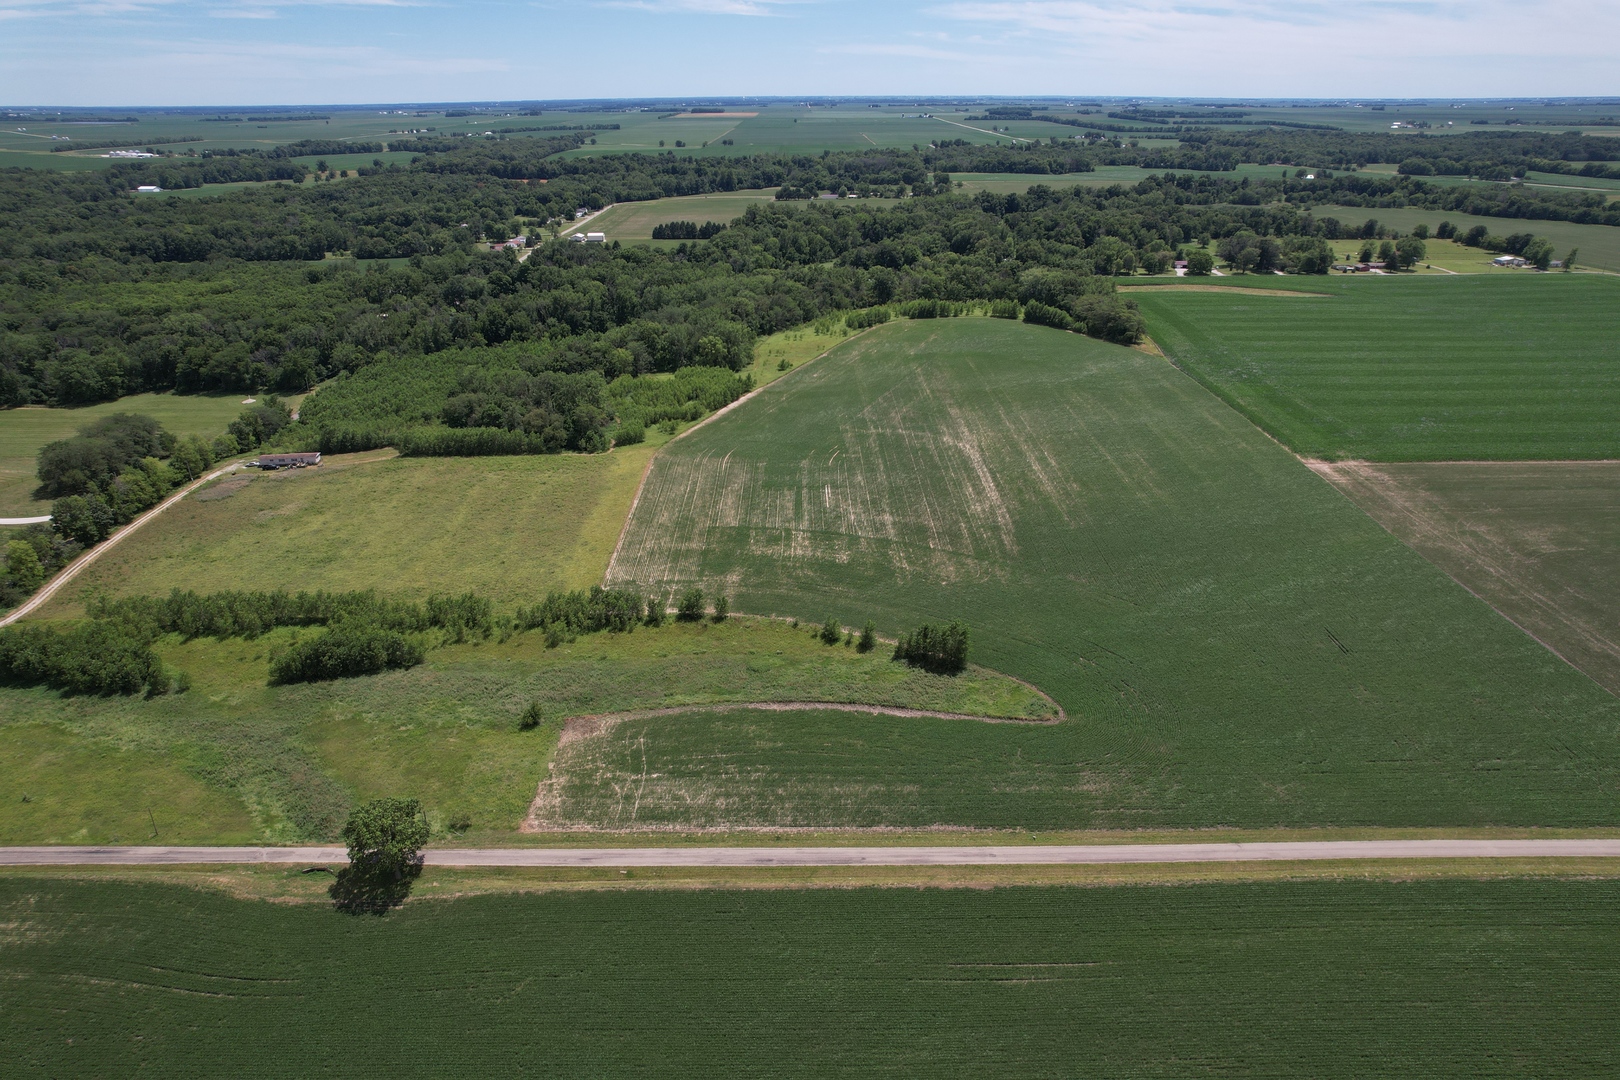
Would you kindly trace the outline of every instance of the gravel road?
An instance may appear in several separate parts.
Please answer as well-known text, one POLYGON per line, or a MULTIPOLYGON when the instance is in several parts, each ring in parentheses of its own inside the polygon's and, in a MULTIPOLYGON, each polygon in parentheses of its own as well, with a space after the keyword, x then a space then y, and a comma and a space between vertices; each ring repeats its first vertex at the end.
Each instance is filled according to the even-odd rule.
MULTIPOLYGON (((1404 840, 1092 845, 825 847, 539 848, 429 849, 423 855, 431 866, 572 867, 951 866, 1300 861, 1364 859, 1620 857, 1620 838, 1594 839, 1404 840)), ((346 862, 346 849, 334 846, 290 847, 10 847, 0 848, 0 865, 324 864, 346 862)))

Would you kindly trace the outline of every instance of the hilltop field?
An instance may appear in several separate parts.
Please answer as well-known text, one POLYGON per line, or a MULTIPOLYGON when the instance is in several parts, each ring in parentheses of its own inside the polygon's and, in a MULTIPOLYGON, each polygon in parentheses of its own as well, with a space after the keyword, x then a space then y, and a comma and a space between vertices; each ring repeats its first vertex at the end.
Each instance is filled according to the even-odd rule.
MULTIPOLYGON (((656 462, 608 579, 653 588, 699 583, 730 589, 743 610, 853 622, 870 615, 888 632, 928 619, 968 618, 984 662, 1041 686, 1068 710, 1069 723, 1030 730, 907 727, 904 747, 877 751, 853 733, 839 765, 847 787, 853 760, 866 759, 864 803, 886 803, 891 823, 986 825, 1442 824, 1602 822, 1616 761, 1615 701, 1370 521, 1276 443, 1160 358, 1039 328, 993 320, 946 320, 881 326, 669 447, 656 462)), ((712 769, 714 791, 728 792, 742 775, 759 792, 797 784, 820 769, 827 738, 780 723, 765 737, 710 736, 729 767, 712 769)), ((642 765, 673 785, 691 733, 664 726, 619 755, 617 776, 642 765)), ((1211 297, 1212 302, 1318 311, 1345 299, 1211 297)), ((797 808, 805 824, 844 821, 847 804, 830 794, 818 809, 797 808)))

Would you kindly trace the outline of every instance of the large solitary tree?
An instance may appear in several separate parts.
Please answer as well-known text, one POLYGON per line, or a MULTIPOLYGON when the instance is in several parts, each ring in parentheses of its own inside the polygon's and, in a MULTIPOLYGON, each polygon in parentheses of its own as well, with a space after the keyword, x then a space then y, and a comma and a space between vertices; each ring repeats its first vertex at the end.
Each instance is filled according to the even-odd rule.
POLYGON ((341 834, 348 848, 351 864, 379 871, 401 874, 417 862, 421 848, 429 839, 429 826, 422 806, 417 799, 383 798, 366 803, 354 810, 341 834))

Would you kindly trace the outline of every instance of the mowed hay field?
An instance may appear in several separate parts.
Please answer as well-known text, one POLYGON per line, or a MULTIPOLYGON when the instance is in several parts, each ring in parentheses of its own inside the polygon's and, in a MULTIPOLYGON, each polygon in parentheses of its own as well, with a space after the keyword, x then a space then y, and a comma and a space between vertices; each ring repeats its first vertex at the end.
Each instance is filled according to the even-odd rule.
POLYGON ((582 227, 588 231, 603 231, 609 241, 618 240, 626 242, 651 240, 654 226, 676 221, 690 221, 699 225, 711 221, 726 224, 743 215, 751 206, 774 205, 775 188, 766 190, 677 197, 643 202, 616 204, 582 227))
POLYGON ((82 428, 109 415, 124 412, 152 416, 169 431, 181 436, 193 434, 209 437, 219 434, 244 408, 242 394, 208 395, 140 394, 103 404, 70 409, 31 407, 0 410, 0 517, 49 515, 50 500, 35 500, 32 495, 39 482, 36 473, 38 451, 47 443, 69 437, 82 428))
MULTIPOLYGON (((740 610, 858 623, 869 615, 889 635, 925 621, 963 617, 973 626, 976 661, 1031 681, 1064 705, 1070 720, 1050 728, 911 722, 894 737, 905 744, 869 754, 861 796, 891 824, 1008 826, 1601 824, 1612 820, 1620 738, 1620 702, 1546 651, 1393 538, 1252 425, 1160 358, 1052 330, 985 318, 894 323, 858 337, 667 447, 656 461, 609 578, 646 587, 725 586, 740 610), (898 755, 973 764, 947 776, 890 775, 898 755)), ((791 783, 820 733, 765 716, 750 737, 781 748, 757 777, 762 790, 791 783)), ((831 791, 807 823, 840 824, 846 813, 831 791)), ((645 740, 647 772, 667 766, 660 739, 645 740)))
POLYGON ((1431 463, 1381 464, 1346 462, 1315 465, 1315 470, 1390 531, 1614 693, 1620 694, 1620 534, 1620 462, 1431 463))
POLYGON ((652 448, 638 445, 607 454, 463 458, 389 458, 386 452, 328 457, 319 467, 268 473, 245 472, 216 483, 170 508, 88 568, 45 609, 46 616, 78 615, 92 590, 118 596, 167 594, 174 587, 207 592, 229 589, 347 590, 374 589, 405 597, 474 590, 502 605, 533 602, 554 589, 583 588, 600 578, 652 448))
POLYGON ((1179 365, 1290 448, 1307 457, 1382 461, 1620 459, 1620 281, 1609 277, 1555 274, 1526 276, 1292 279, 1292 288, 1326 294, 1321 298, 1174 290, 1134 292, 1154 341, 1179 365))
MULTIPOLYGON (((1613 881, 1300 882, 1107 888, 635 890, 549 892, 413 902, 384 918, 344 916, 319 903, 272 903, 172 885, 75 880, 12 871, 0 879, 7 929, 0 1043, 10 1077, 116 1075, 299 1077, 335 1071, 358 1078, 529 1075, 540 1077, 875 1076, 983 1077, 1228 1075, 1286 1077, 1606 1075, 1617 1066, 1613 1034, 1620 1021, 1620 887, 1613 881)), ((442 872, 429 867, 416 891, 431 892, 442 872)))

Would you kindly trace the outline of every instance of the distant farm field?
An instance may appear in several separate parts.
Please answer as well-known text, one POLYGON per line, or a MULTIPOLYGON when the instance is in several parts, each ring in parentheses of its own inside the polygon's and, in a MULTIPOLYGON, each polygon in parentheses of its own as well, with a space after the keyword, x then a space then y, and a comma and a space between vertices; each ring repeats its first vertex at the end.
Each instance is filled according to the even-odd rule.
POLYGON ((726 224, 741 216, 752 206, 774 204, 775 188, 750 192, 732 192, 710 195, 687 196, 615 205, 591 221, 586 228, 591 231, 603 231, 609 240, 633 241, 650 240, 654 226, 674 221, 689 221, 699 225, 711 221, 726 224))
POLYGON ((1214 291, 1144 291, 1133 295, 1147 317, 1149 333, 1173 360, 1290 448, 1305 456, 1335 460, 1620 459, 1620 282, 1602 275, 1532 275, 1495 277, 1345 278, 1294 279, 1291 287, 1329 294, 1323 298, 1235 295, 1214 291))
POLYGON ((243 411, 243 394, 207 395, 145 394, 125 397, 114 402, 69 409, 57 409, 29 407, 0 410, 0 516, 35 516, 50 513, 49 502, 31 498, 37 485, 36 468, 38 450, 46 443, 71 436, 83 427, 103 417, 120 412, 140 413, 158 419, 166 429, 180 435, 195 434, 211 437, 224 431, 227 423, 243 411))
POLYGON ((474 590, 503 605, 532 602, 553 589, 583 588, 598 579, 610 555, 651 449, 640 445, 601 455, 558 455, 493 458, 384 458, 376 453, 335 457, 316 468, 234 476, 183 500, 104 556, 63 591, 46 614, 74 614, 83 597, 97 590, 116 595, 155 595, 180 587, 206 592, 227 589, 371 589, 411 596, 474 590))
MULTIPOLYGON (((890 635, 924 621, 963 617, 973 626, 975 659, 1039 685, 1068 709, 1069 721, 1053 727, 906 725, 904 755, 851 738, 837 749, 840 775, 908 823, 1046 827, 1179 825, 1585 823, 1609 821, 1620 753, 1620 704, 1408 550, 1236 413, 1160 358, 1050 330, 985 318, 894 323, 861 336, 666 448, 655 463, 609 580, 665 588, 701 583, 728 588, 740 610, 858 623, 870 615, 890 635), (903 755, 972 767, 899 774, 892 763, 903 755)), ((810 771, 826 730, 766 716, 714 752, 751 755, 759 790, 790 789, 810 771)), ((1319 312, 1345 300, 1262 297, 1271 310, 1297 304, 1319 312)), ((826 792, 822 821, 855 816, 842 792, 826 792)))
POLYGON ((1620 462, 1544 462, 1393 464, 1345 463, 1316 465, 1316 470, 1390 531, 1614 693, 1620 695, 1620 534, 1620 462))
POLYGON ((1320 205, 1310 209, 1317 218, 1333 216, 1342 222, 1359 225, 1370 218, 1407 233, 1419 224, 1427 224, 1432 232, 1442 221, 1449 221, 1463 233, 1477 225, 1486 226, 1492 235, 1504 237, 1517 233, 1530 233, 1548 238, 1554 245, 1560 260, 1571 248, 1579 248, 1579 265, 1620 272, 1620 227, 1520 218, 1499 218, 1413 208, 1355 207, 1320 205))
MULTIPOLYGON (((1106 888, 649 890, 563 891, 413 902, 383 918, 341 916, 320 903, 267 903, 172 885, 79 880, 10 871, 0 881, 8 929, 0 1047, 12 1076, 123 1075, 310 1076, 343 1062, 344 1075, 402 1078, 526 1074, 549 1077, 860 1076, 998 1077, 1222 1075, 1288 1077, 1601 1075, 1612 1070, 1620 991, 1620 890, 1613 881, 1304 882, 1106 888)), ((428 870, 417 891, 432 893, 439 872, 428 870)))

